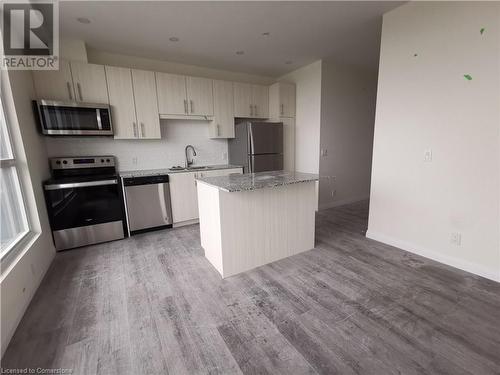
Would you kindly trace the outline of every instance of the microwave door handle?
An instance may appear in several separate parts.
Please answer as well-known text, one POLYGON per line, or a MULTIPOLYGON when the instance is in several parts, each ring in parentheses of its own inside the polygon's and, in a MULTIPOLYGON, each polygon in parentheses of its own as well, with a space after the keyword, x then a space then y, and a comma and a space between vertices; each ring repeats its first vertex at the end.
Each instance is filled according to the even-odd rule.
POLYGON ((101 111, 100 109, 96 109, 97 122, 97 126, 99 130, 102 130, 102 124, 101 115, 101 111))

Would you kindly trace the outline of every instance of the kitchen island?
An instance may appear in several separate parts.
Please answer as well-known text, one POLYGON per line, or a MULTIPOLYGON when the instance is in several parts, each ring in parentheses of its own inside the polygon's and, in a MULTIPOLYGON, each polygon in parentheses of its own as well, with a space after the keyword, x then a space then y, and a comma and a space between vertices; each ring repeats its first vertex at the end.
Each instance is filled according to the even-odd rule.
POLYGON ((224 278, 314 248, 315 212, 317 205, 316 186, 318 175, 305 173, 280 171, 246 174, 238 174, 226 176, 197 178, 197 187, 199 210, 201 244, 205 251, 205 256, 224 278))

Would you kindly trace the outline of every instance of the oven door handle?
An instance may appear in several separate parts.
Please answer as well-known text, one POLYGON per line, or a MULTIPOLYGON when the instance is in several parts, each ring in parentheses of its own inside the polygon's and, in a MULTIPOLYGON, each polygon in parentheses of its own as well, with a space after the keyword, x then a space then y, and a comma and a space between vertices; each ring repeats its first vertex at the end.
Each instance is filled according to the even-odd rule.
POLYGON ((117 184, 117 179, 110 179, 112 180, 91 181, 87 182, 71 183, 55 184, 45 185, 45 190, 55 190, 71 188, 90 187, 97 186, 112 185, 117 184))

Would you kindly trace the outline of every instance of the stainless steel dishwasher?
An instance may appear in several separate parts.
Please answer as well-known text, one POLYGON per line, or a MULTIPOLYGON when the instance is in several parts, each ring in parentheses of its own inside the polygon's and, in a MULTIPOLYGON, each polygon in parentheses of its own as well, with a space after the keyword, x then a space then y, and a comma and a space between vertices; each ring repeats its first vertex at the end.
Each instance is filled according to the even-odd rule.
POLYGON ((129 236, 135 234, 147 231, 172 227, 172 215, 169 184, 169 175, 154 175, 150 176, 123 177, 123 179, 129 236))

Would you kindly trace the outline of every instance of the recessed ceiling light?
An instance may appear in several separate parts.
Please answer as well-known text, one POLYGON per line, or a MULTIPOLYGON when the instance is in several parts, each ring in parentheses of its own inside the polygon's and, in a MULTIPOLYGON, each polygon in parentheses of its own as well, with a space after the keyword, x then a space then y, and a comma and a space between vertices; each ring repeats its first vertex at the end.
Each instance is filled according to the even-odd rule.
POLYGON ((79 17, 78 16, 77 21, 83 24, 90 24, 91 22, 88 18, 84 17, 79 17))
POLYGON ((244 51, 240 50, 235 52, 237 53, 235 54, 239 55, 243 55, 244 53, 244 51))
POLYGON ((284 63, 288 65, 292 64, 292 61, 287 61, 284 63))
POLYGON ((179 40, 179 38, 177 37, 170 37, 169 40, 173 42, 178 42, 179 40))
POLYGON ((270 32, 263 32, 262 35, 265 36, 270 36, 270 32))

